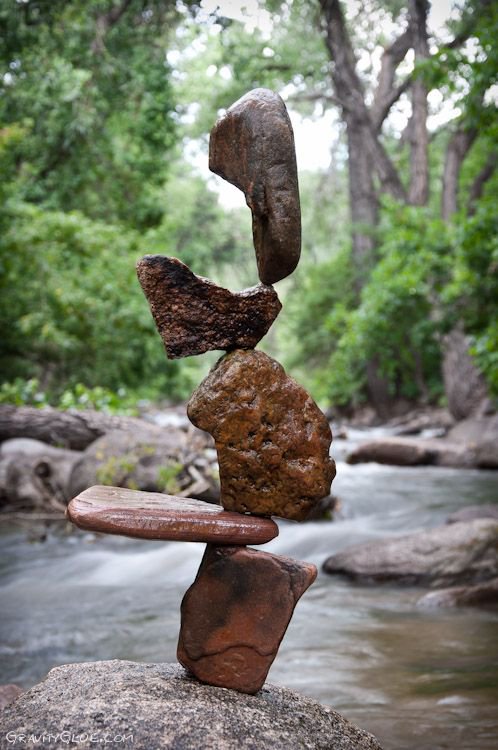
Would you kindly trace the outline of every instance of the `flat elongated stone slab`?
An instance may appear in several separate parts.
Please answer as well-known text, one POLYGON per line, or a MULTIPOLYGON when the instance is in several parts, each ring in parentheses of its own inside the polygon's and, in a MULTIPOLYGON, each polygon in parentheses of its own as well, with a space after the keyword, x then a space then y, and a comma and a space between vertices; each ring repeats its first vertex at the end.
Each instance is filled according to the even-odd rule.
POLYGON ((177 654, 178 660, 200 680, 209 684, 238 690, 247 693, 254 693, 262 687, 299 599, 316 578, 316 567, 311 564, 243 547, 222 547, 208 544, 195 581, 185 594, 181 607, 182 620, 177 654))
POLYGON ((148 539, 199 542, 216 542, 222 544, 259 544, 267 542, 278 535, 278 527, 272 520, 227 512, 220 506, 193 499, 107 486, 94 486, 84 491, 70 502, 67 509, 67 516, 75 525, 87 530, 148 539))
POLYGON ((149 255, 141 259, 137 265, 138 278, 149 303, 155 322, 164 344, 168 357, 172 359, 199 354, 211 350, 230 350, 236 348, 253 348, 267 332, 281 309, 281 304, 274 289, 263 284, 235 293, 218 286, 208 279, 195 275, 187 266, 177 259, 158 255, 149 255))
POLYGON ((214 437, 218 454, 221 486, 221 503, 226 509, 303 520, 320 499, 329 494, 331 482, 335 474, 335 464, 328 454, 332 437, 328 422, 306 391, 287 375, 281 365, 262 352, 237 350, 223 357, 193 394, 188 405, 188 416, 197 427, 207 431, 214 437))
POLYGON ((260 280, 266 284, 272 284, 290 275, 299 262, 301 246, 301 217, 293 129, 284 103, 279 95, 267 89, 258 88, 249 92, 231 106, 217 122, 211 132, 210 139, 209 165, 210 169, 243 191, 252 213, 253 237, 260 280))

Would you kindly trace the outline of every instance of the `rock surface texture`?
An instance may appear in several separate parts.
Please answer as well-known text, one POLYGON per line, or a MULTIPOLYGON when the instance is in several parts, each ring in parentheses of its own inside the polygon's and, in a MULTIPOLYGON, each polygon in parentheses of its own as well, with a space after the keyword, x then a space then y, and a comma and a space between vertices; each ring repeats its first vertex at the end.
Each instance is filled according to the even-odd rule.
POLYGON ((328 422, 306 391, 287 375, 281 365, 262 352, 237 350, 222 358, 194 393, 188 405, 188 415, 194 425, 210 433, 215 439, 220 469, 221 503, 228 510, 266 515, 274 515, 302 521, 317 503, 329 493, 332 480, 335 474, 335 464, 328 454, 332 437, 328 422))
POLYGON ((237 348, 253 348, 267 332, 281 309, 281 304, 273 288, 262 284, 237 293, 233 293, 202 277, 196 275, 180 260, 159 255, 150 255, 143 258, 137 263, 137 275, 150 306, 155 322, 164 344, 168 357, 172 359, 200 354, 212 350, 229 350, 237 348))
POLYGON ((393 581, 404 584, 425 584, 434 587, 467 584, 476 584, 498 576, 498 521, 483 519, 469 522, 456 523, 403 536, 356 545, 328 558, 323 565, 325 573, 340 574, 365 583, 393 581))
MULTIPOLYGON (((125 750, 297 750, 382 750, 373 736, 359 729, 330 708, 287 689, 267 686, 255 697, 219 688, 202 685, 188 676, 182 668, 172 664, 138 664, 124 660, 64 665, 51 670, 45 680, 24 694, 2 714, 1 749, 13 747, 6 739, 9 734, 60 734, 65 731, 65 737, 87 735, 87 739, 73 745, 83 750, 100 746, 105 737, 122 739, 112 743, 125 750)), ((68 747, 62 741, 58 746, 52 742, 51 747, 68 747)))
POLYGON ((272 284, 291 274, 299 262, 301 246, 301 223, 297 171, 292 126, 284 103, 279 95, 267 89, 257 88, 248 93, 232 105, 218 121, 211 132, 210 139, 209 168, 213 171, 243 191, 248 205, 252 211, 253 237, 260 280, 265 284, 272 284))
POLYGON ((74 524, 83 529, 132 537, 161 540, 200 542, 217 542, 221 544, 259 544, 269 541, 278 535, 278 527, 272 520, 223 511, 221 506, 206 502, 157 493, 145 492, 106 486, 95 486, 86 490, 70 502, 67 509, 67 516, 74 524))
POLYGON ((255 693, 262 687, 293 613, 296 603, 315 579, 317 572, 314 565, 246 548, 208 545, 195 581, 186 593, 181 606, 182 620, 177 656, 180 662, 202 681, 248 693, 255 693))

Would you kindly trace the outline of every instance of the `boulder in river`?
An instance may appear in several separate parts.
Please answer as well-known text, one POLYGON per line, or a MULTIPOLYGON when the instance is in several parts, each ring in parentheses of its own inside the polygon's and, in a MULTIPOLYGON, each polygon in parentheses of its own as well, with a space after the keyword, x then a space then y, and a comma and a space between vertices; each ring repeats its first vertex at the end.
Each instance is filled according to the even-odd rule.
POLYGON ((69 499, 69 479, 74 466, 81 456, 80 452, 55 447, 39 440, 28 438, 14 438, 3 442, 0 447, 0 507, 4 510, 26 511, 33 510, 62 510, 69 499))
POLYGON ((498 521, 498 504, 493 504, 489 503, 485 504, 467 506, 456 511, 448 516, 446 523, 450 524, 459 522, 472 521, 477 519, 488 518, 494 519, 498 521))
POLYGON ((386 437, 373 440, 359 445, 350 452, 346 459, 349 464, 372 462, 383 464, 403 466, 434 465, 468 468, 475 466, 475 451, 467 449, 465 445, 443 439, 431 439, 396 437, 386 437))
POLYGON ((450 431, 448 435, 448 439, 454 442, 464 444, 474 451, 476 465, 480 468, 487 468, 494 469, 498 468, 498 413, 491 416, 476 417, 463 420, 454 426, 450 431))
POLYGON ((401 584, 421 584, 435 587, 478 583, 498 576, 498 521, 483 519, 469 522, 456 523, 401 536, 355 545, 328 558, 323 565, 324 571, 331 574, 340 574, 362 583, 395 582, 401 584))
POLYGON ((454 426, 445 438, 432 438, 384 437, 375 439, 356 446, 347 457, 347 463, 354 464, 368 462, 403 466, 430 465, 464 468, 479 468, 498 469, 498 415, 468 419, 454 426))
POLYGON ((425 608, 479 606, 477 607, 498 606, 498 576, 488 581, 471 586, 452 587, 429 592, 422 597, 416 605, 425 608))
POLYGON ((83 750, 95 747, 111 736, 120 747, 136 750, 246 750, 312 748, 316 750, 382 750, 375 738, 352 724, 332 709, 284 688, 267 685, 254 697, 230 690, 202 685, 176 664, 143 664, 116 660, 112 661, 64 665, 51 670, 45 680, 22 695, 2 713, 3 738, 45 734, 58 735, 61 742, 53 747, 64 747, 73 741, 83 750))
POLYGON ((92 485, 110 485, 154 492, 166 492, 173 495, 187 496, 208 501, 217 501, 219 493, 216 477, 216 457, 210 460, 208 443, 199 432, 194 439, 181 429, 171 427, 158 434, 154 431, 112 431, 92 443, 81 455, 72 472, 70 482, 70 497, 74 497, 92 485))

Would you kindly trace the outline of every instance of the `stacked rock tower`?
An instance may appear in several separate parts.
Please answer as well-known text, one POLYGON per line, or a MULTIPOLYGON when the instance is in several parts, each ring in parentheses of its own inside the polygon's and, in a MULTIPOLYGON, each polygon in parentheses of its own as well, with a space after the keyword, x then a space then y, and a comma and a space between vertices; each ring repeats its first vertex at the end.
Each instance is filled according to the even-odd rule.
POLYGON ((272 285, 292 273, 299 261, 301 242, 300 208, 293 131, 283 100, 276 94, 260 87, 243 96, 220 118, 211 132, 209 164, 211 170, 241 189, 252 212, 253 238, 260 284, 235 294, 195 274, 178 259, 147 255, 137 264, 137 274, 170 359, 216 350, 226 351, 191 397, 187 409, 190 422, 214 436, 219 461, 221 493, 219 506, 184 498, 105 487, 90 488, 69 503, 68 516, 78 527, 145 538, 206 542, 206 549, 196 579, 185 595, 181 607, 181 625, 177 655, 181 664, 203 682, 255 694, 263 685, 298 600, 316 578, 316 566, 247 547, 269 541, 279 533, 270 516, 302 521, 328 492, 336 469, 329 453, 332 435, 327 421, 307 392, 287 375, 279 363, 254 348, 269 329, 282 307, 272 285))

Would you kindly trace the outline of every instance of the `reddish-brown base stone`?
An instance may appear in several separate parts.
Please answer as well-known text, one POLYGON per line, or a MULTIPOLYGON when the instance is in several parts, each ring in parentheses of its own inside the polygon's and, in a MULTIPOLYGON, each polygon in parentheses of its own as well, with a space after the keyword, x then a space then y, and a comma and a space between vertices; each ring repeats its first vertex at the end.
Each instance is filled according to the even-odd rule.
POLYGON ((177 654, 178 660, 200 680, 209 684, 233 689, 246 693, 255 693, 262 687, 299 599, 316 578, 316 567, 311 564, 239 546, 222 546, 208 545, 195 580, 184 596, 181 608, 182 619, 177 654))

